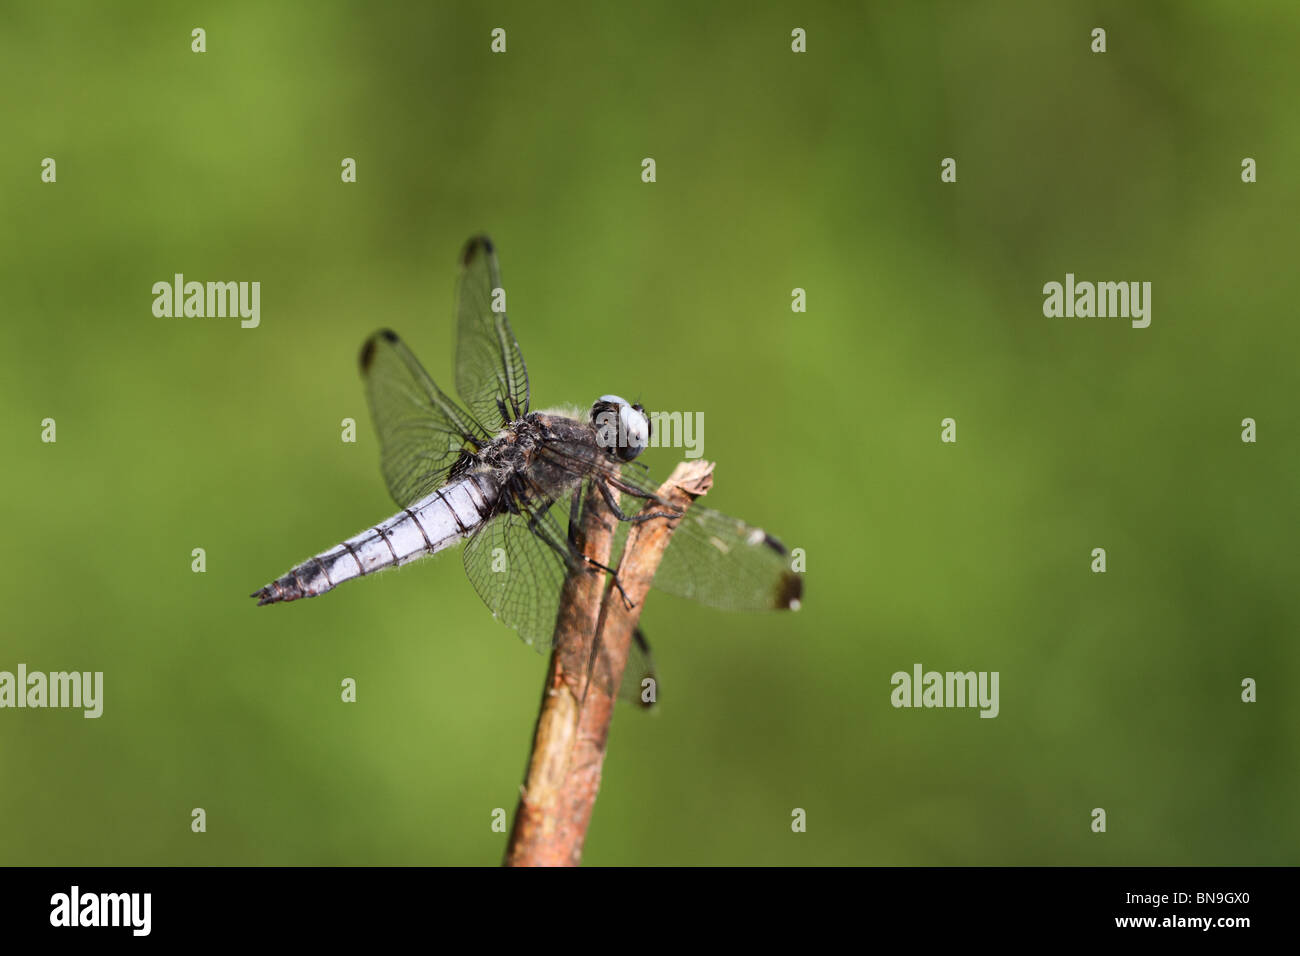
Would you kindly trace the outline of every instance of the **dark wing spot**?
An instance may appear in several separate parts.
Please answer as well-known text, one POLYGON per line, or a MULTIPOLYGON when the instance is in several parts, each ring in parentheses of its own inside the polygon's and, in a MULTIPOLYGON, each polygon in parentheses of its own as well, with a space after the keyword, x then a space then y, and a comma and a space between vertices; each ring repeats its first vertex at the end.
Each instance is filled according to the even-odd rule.
POLYGON ((780 541, 769 534, 764 533, 764 544, 782 556, 788 555, 788 551, 780 541))
POLYGON ((462 265, 468 267, 480 250, 489 254, 494 253, 494 248, 490 239, 485 235, 477 235, 468 241, 462 253, 462 265))
POLYGON ((366 340, 360 353, 359 360, 360 367, 363 373, 368 372, 373 361, 375 349, 375 337, 373 336, 366 340))
POLYGON ((792 571, 785 571, 778 583, 775 594, 774 609, 797 609, 801 603, 803 588, 802 576, 792 571))
POLYGON ((396 343, 400 340, 396 333, 389 329, 382 329, 369 337, 363 345, 359 358, 360 367, 363 372, 368 372, 373 362, 375 353, 377 340, 381 338, 390 343, 396 343))
MULTIPOLYGON (((636 684, 634 701, 638 707, 647 712, 658 707, 658 681, 652 660, 652 655, 648 642, 642 629, 638 626, 633 631, 633 641, 642 658, 640 662, 642 672, 635 675, 636 684), (643 681, 648 678, 654 682, 654 699, 646 701, 643 697, 643 681)), ((635 659, 629 659, 628 664, 629 668, 636 663, 635 659)))

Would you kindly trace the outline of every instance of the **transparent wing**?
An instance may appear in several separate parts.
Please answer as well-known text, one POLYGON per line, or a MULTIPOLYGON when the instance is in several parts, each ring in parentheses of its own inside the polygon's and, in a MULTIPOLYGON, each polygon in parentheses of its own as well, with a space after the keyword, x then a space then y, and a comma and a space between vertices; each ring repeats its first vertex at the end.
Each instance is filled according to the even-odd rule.
MULTIPOLYGON (((563 555, 570 547, 561 523, 565 508, 564 500, 530 516, 518 501, 519 513, 503 513, 479 529, 463 551, 466 570, 475 588, 496 617, 517 631, 523 641, 541 652, 552 644, 559 598, 570 563, 563 555)), ((645 710, 655 709, 659 690, 651 649, 640 627, 634 633, 618 697, 645 710)), ((581 496, 582 488, 572 493, 581 496)))
POLYGON ((619 694, 619 699, 629 702, 644 710, 652 710, 657 707, 659 690, 658 679, 649 645, 642 630, 639 626, 634 632, 619 694))
POLYGON ((792 569, 789 553, 782 543, 762 530, 737 519, 702 506, 697 502, 691 506, 675 531, 654 579, 653 586, 657 589, 724 610, 749 610, 798 609, 802 596, 802 575, 792 569))
POLYGON ((504 512, 482 525, 465 546, 463 557, 466 572, 476 590, 495 617, 518 632, 521 639, 540 652, 551 646, 560 595, 568 565, 564 556, 569 550, 568 539, 558 517, 561 507, 553 505, 532 509, 516 501, 520 513, 504 512))
POLYGON ((486 236, 470 239, 463 251, 457 303, 458 329, 456 384, 461 398, 478 421, 492 430, 523 417, 529 409, 529 384, 525 363, 504 311, 493 311, 494 298, 502 287, 494 248, 486 236))
MULTIPOLYGON (((793 570, 787 548, 762 529, 695 503, 687 510, 675 531, 653 581, 653 588, 726 610, 798 609, 802 594, 802 575, 793 570)), ((544 447, 543 454, 572 473, 598 476, 623 492, 621 510, 630 515, 641 509, 646 499, 652 498, 659 484, 631 467, 622 471, 597 447, 565 442, 550 442, 544 447)), ((615 543, 619 554, 626 535, 625 523, 621 523, 615 543)))
POLYGON ((381 450, 382 471, 392 496, 402 508, 430 493, 444 483, 451 468, 463 452, 475 450, 489 438, 485 430, 442 392, 399 337, 389 329, 374 333, 363 345, 359 361, 381 450))

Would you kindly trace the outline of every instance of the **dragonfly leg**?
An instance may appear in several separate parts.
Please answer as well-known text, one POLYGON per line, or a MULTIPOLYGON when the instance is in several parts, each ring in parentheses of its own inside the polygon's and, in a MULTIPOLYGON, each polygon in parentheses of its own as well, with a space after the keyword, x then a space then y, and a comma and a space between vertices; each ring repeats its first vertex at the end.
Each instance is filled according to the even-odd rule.
POLYGON ((628 597, 618 577, 616 570, 598 562, 582 554, 584 562, 593 567, 607 572, 610 576, 613 587, 617 589, 628 611, 634 609, 636 605, 628 597))
MULTIPOLYGON (((606 481, 597 480, 596 483, 607 505, 618 520, 633 523, 638 523, 657 518, 664 518, 669 519, 681 517, 681 513, 669 512, 654 512, 643 515, 630 516, 623 513, 620 509, 606 481)), ((627 491, 629 490, 620 486, 620 490, 627 491)), ((628 493, 633 494, 630 490, 628 493)))
POLYGON ((582 495, 575 493, 571 502, 568 535, 568 549, 563 548, 560 542, 552 540, 540 530, 535 518, 529 520, 529 528, 552 548, 557 551, 568 566, 573 567, 578 560, 595 569, 603 570, 609 574, 614 587, 618 590, 628 611, 636 606, 628 597, 614 569, 589 557, 577 546, 576 535, 580 521, 581 501, 582 495))

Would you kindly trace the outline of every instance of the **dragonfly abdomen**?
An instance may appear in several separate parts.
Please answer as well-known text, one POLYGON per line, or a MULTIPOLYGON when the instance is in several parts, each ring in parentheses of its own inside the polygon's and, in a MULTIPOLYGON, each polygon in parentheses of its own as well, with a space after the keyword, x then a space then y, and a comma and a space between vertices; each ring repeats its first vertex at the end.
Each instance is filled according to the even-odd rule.
POLYGON ((308 559, 251 596, 259 598, 259 605, 317 596, 348 580, 400 565, 447 548, 469 535, 491 515, 500 493, 499 486, 487 476, 475 474, 447 485, 399 512, 380 524, 365 530, 331 549, 308 559))

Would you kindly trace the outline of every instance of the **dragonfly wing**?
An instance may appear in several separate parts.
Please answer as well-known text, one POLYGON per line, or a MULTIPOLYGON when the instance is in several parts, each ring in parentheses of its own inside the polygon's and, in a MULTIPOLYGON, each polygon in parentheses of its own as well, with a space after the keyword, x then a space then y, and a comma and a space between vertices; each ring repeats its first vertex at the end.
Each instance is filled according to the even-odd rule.
MULTIPOLYGON (((687 510, 677 526, 652 583, 656 589, 726 610, 798 609, 802 595, 802 575, 793 570, 791 558, 783 544, 764 530, 696 503, 687 510)), ((568 442, 550 442, 542 451, 549 462, 574 474, 585 474, 605 480, 611 487, 629 489, 636 494, 624 493, 620 507, 629 515, 639 510, 646 500, 654 498, 659 483, 629 468, 622 469, 597 447, 568 442)), ((626 525, 620 522, 615 541, 615 554, 619 553, 626 538, 626 525)))
POLYGON ((696 503, 689 508, 674 532, 669 546, 655 575, 653 586, 657 589, 725 610, 798 610, 802 597, 802 575, 792 569, 790 555, 782 543, 761 529, 696 503))
POLYGON ((489 439, 485 430, 442 392, 397 334, 385 329, 373 334, 363 345, 359 360, 381 452, 382 470, 391 495, 404 508, 446 483, 451 469, 463 453, 475 451, 489 439))
POLYGON ((558 513, 561 509, 553 504, 533 506, 515 498, 515 511, 506 510, 482 525, 467 543, 463 553, 465 570, 479 596, 498 619, 515 630, 524 642, 540 652, 551 646, 561 591, 569 565, 565 557, 570 551, 567 535, 562 529, 558 513))
POLYGON ((634 631, 626 666, 619 692, 619 699, 629 702, 644 710, 654 710, 657 706, 659 690, 658 679, 650 647, 641 628, 637 627, 634 631))
POLYGON ((525 363, 501 302, 504 298, 495 251, 488 237, 480 236, 470 240, 463 251, 457 301, 458 331, 456 382, 458 393, 476 419, 493 430, 525 416, 529 408, 529 384, 525 363))

